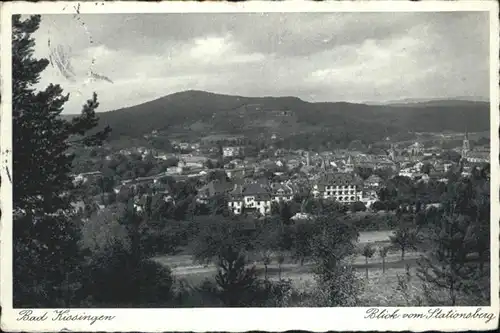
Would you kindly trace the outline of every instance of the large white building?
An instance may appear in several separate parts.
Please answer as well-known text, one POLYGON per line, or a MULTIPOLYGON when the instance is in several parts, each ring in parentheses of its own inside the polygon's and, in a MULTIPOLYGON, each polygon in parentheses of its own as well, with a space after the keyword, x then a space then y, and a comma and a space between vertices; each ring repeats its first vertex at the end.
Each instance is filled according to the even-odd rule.
POLYGON ((339 202, 346 204, 358 201, 361 201, 363 194, 361 183, 359 179, 353 174, 349 173, 330 173, 322 176, 313 186, 312 192, 315 197, 327 199, 334 199, 339 202))
POLYGON ((239 146, 225 146, 227 147, 223 147, 223 157, 235 157, 242 156, 243 154, 243 147, 239 146))

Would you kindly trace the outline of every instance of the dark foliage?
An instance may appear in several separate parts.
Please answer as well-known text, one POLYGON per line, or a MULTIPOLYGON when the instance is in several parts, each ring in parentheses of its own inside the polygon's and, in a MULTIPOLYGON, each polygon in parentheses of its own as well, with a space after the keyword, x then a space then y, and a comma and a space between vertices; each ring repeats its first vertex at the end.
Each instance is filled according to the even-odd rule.
POLYGON ((71 147, 85 145, 99 145, 105 138, 111 129, 107 128, 93 134, 88 134, 96 125, 98 120, 94 111, 98 106, 96 94, 83 106, 81 114, 69 121, 59 117, 69 96, 62 94, 61 86, 51 84, 45 90, 37 91, 33 88, 39 81, 41 72, 48 66, 47 59, 34 59, 33 54, 35 42, 31 35, 39 28, 40 16, 33 16, 23 21, 19 14, 12 17, 12 62, 13 78, 12 83, 13 95, 12 116, 13 138, 13 164, 14 250, 14 306, 19 307, 28 306, 32 307, 43 306, 71 305, 77 301, 70 296, 70 290, 76 285, 69 280, 79 269, 81 257, 76 249, 79 236, 78 225, 74 220, 70 205, 72 185, 70 173, 74 156, 67 151, 71 147))

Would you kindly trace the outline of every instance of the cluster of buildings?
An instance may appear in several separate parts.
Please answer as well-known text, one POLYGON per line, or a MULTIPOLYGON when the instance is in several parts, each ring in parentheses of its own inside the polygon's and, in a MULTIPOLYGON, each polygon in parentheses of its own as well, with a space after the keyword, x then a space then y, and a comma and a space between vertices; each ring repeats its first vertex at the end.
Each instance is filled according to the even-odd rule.
MULTIPOLYGON (((122 181, 114 190, 118 194, 124 186, 133 189, 140 185, 156 188, 166 201, 173 201, 169 188, 163 185, 161 179, 168 176, 178 181, 186 180, 193 177, 199 179, 196 201, 207 204, 213 197, 224 196, 229 209, 236 215, 254 211, 262 215, 270 214, 273 202, 285 202, 293 200, 295 196, 329 199, 348 205, 357 202, 363 202, 368 209, 377 199, 377 190, 385 183, 382 178, 374 174, 362 178, 359 169, 369 169, 373 172, 384 170, 393 176, 402 176, 411 178, 444 180, 449 170, 461 163, 464 177, 474 165, 489 162, 489 149, 482 146, 472 149, 466 132, 461 146, 455 152, 460 154, 462 159, 459 163, 441 157, 442 150, 435 147, 426 148, 418 142, 400 148, 392 143, 387 150, 379 154, 372 154, 351 150, 340 150, 317 153, 304 150, 286 150, 269 147, 260 150, 256 156, 246 156, 247 139, 239 136, 215 135, 203 138, 199 143, 185 145, 190 152, 184 153, 167 154, 151 149, 137 148, 120 151, 126 156, 136 152, 143 156, 152 155, 158 160, 177 159, 177 165, 169 168, 161 174, 122 181), (213 171, 227 176, 209 181, 208 177, 213 171), (214 151, 220 155, 218 159, 213 157, 214 151)), ((98 176, 99 172, 75 175, 75 181, 82 182, 98 176)), ((144 204, 144 199, 138 196, 136 204, 138 211, 144 204)), ((182 147, 185 143, 179 142, 177 146, 182 147)))

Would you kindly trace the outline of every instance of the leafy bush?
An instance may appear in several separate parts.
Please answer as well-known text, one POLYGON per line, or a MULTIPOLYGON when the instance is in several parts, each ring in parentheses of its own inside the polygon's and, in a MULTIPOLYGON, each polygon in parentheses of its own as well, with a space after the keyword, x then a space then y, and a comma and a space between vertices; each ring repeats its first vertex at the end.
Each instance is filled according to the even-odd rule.
POLYGON ((359 201, 357 201, 350 204, 349 210, 354 213, 357 212, 366 211, 366 207, 364 203, 359 201))
POLYGON ((254 299, 252 303, 253 306, 266 307, 284 307, 289 306, 290 297, 293 291, 292 286, 292 281, 289 279, 276 281, 264 280, 257 281, 254 287, 254 299))

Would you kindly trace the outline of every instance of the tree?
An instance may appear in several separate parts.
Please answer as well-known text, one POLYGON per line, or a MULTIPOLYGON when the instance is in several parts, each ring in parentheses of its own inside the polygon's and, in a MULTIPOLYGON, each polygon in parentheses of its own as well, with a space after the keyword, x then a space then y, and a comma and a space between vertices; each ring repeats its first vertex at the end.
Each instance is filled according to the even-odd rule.
POLYGON ((278 277, 280 281, 281 279, 282 268, 281 266, 284 262, 285 261, 285 257, 281 251, 278 255, 277 261, 278 263, 278 277))
POLYGON ((207 176, 207 182, 213 181, 228 182, 229 180, 227 175, 225 171, 223 170, 211 170, 207 176))
POLYGON ((427 175, 429 175, 431 171, 432 167, 433 166, 429 163, 427 162, 423 164, 421 168, 421 172, 427 175))
POLYGON ((366 278, 368 281, 368 259, 373 257, 375 250, 374 248, 369 245, 371 244, 366 244, 363 249, 362 252, 362 256, 366 257, 365 258, 366 270, 366 278))
POLYGON ((352 306, 358 303, 359 287, 359 282, 356 277, 348 258, 355 253, 355 247, 354 242, 358 239, 358 234, 355 228, 351 225, 347 223, 340 217, 333 218, 325 216, 319 218, 316 222, 318 226, 318 231, 315 235, 312 244, 313 257, 317 263, 314 271, 318 286, 318 301, 321 306, 352 306))
POLYGON ((373 169, 372 168, 362 167, 356 166, 354 171, 357 174, 364 180, 368 179, 373 173, 373 169))
POLYGON ((382 202, 381 201, 377 201, 373 203, 371 207, 374 211, 378 211, 387 209, 386 205, 382 202))
POLYGON ((247 232, 247 228, 242 221, 225 219, 221 220, 220 217, 208 217, 202 219, 200 229, 193 242, 193 257, 195 261, 206 263, 217 259, 220 254, 220 249, 229 247, 243 253, 248 250, 253 249, 255 241, 254 237, 247 232))
POLYGON ((118 243, 110 245, 107 249, 93 256, 85 271, 83 277, 86 281, 85 294, 91 296, 91 302, 94 306, 107 307, 125 307, 129 306, 138 307, 155 307, 168 306, 173 297, 172 288, 174 280, 170 269, 152 260, 141 260, 135 263, 129 249, 118 243))
POLYGON ((44 91, 37 91, 33 88, 39 81, 40 75, 49 64, 47 59, 35 59, 33 55, 35 42, 31 35, 39 28, 40 16, 36 15, 22 21, 20 15, 12 15, 12 86, 13 174, 14 248, 14 307, 50 307, 56 305, 70 306, 70 302, 77 302, 68 298, 68 286, 77 283, 69 281, 71 275, 77 278, 81 260, 77 244, 79 236, 78 223, 71 217, 72 213, 71 206, 73 185, 70 173, 74 156, 69 151, 70 147, 99 145, 110 132, 109 128, 88 135, 99 123, 94 110, 98 107, 96 94, 83 106, 81 114, 70 121, 60 117, 64 105, 70 97, 64 94, 60 86, 51 84, 44 91))
POLYGON ((214 165, 213 161, 210 159, 208 159, 205 163, 205 167, 208 169, 214 169, 215 166, 214 165))
POLYGON ((357 201, 350 204, 350 208, 349 208, 351 212, 355 213, 356 212, 361 212, 366 211, 366 207, 364 203, 360 201, 357 201))
POLYGON ((418 277, 433 288, 439 290, 445 290, 448 296, 450 306, 455 306, 460 292, 474 292, 476 279, 480 276, 474 270, 474 266, 467 264, 467 257, 471 251, 471 244, 473 241, 470 230, 471 227, 470 222, 466 217, 454 215, 445 215, 439 224, 435 225, 432 235, 432 249, 425 254, 418 262, 418 277))
POLYGON ((312 253, 312 246, 313 238, 315 234, 315 224, 308 222, 298 222, 293 226, 292 243, 293 258, 300 260, 300 264, 303 265, 305 259, 311 257, 312 253))
POLYGON ((89 250, 92 255, 101 253, 107 250, 114 244, 119 244, 125 248, 129 248, 130 246, 128 235, 123 225, 119 223, 119 216, 123 215, 126 207, 123 205, 114 205, 98 211, 94 212, 90 217, 83 225, 81 229, 81 235, 80 246, 84 249, 89 250))
POLYGON ((265 280, 269 279, 268 278, 268 266, 271 262, 271 253, 269 250, 265 249, 266 250, 261 251, 261 255, 262 263, 264 264, 265 272, 265 280))
POLYGON ((489 191, 490 185, 487 177, 482 177, 480 172, 476 177, 469 179, 463 179, 455 183, 449 183, 446 194, 442 198, 442 210, 436 211, 432 223, 427 223, 427 230, 429 241, 425 255, 418 262, 418 276, 422 279, 429 290, 446 291, 450 305, 461 303, 459 295, 467 295, 470 302, 465 305, 479 304, 488 301, 489 293, 489 280, 490 272, 484 270, 489 251, 490 227, 490 202, 489 191))
POLYGON ((390 248, 391 247, 386 246, 384 247, 379 248, 379 255, 382 259, 382 264, 383 272, 385 275, 385 262, 388 252, 390 248))
POLYGON ((218 266, 218 272, 215 278, 217 285, 219 288, 220 297, 224 304, 230 307, 250 305, 252 302, 252 291, 257 281, 255 267, 247 268, 245 266, 246 262, 245 257, 241 252, 230 245, 221 248, 218 257, 217 268, 218 266))
POLYGON ((391 242, 394 247, 398 248, 401 252, 401 260, 404 260, 405 252, 410 249, 416 250, 418 241, 416 229, 410 225, 406 223, 401 223, 396 230, 390 237, 391 242))

